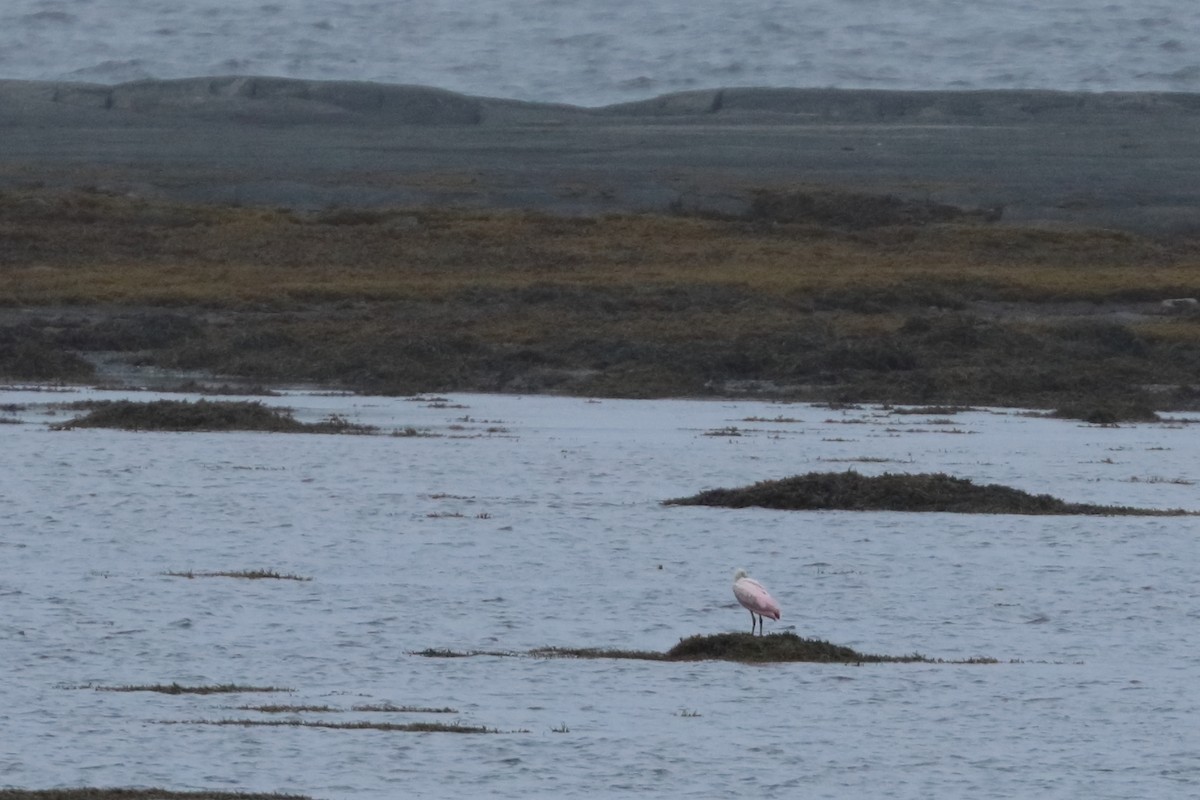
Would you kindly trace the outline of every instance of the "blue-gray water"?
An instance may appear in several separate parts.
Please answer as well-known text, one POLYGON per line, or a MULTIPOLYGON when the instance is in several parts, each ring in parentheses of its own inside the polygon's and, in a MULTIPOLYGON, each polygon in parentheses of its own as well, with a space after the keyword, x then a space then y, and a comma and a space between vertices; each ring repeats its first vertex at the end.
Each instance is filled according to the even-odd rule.
POLYGON ((1194 797, 1200 794, 1200 741, 1197 737, 1200 599, 1194 570, 1200 548, 1195 517, 1039 517, 880 513, 809 513, 662 506, 663 498, 814 470, 940 471, 1087 502, 1196 507, 1197 427, 1170 423, 1108 428, 987 411, 932 416, 785 404, 456 396, 443 403, 301 394, 269 399, 312 421, 332 412, 389 429, 413 427, 428 437, 48 431, 70 413, 25 404, 117 394, 0 391, 4 415, 24 422, 0 425, 0 786, 152 786, 297 792, 331 800, 398 797, 1088 797, 1194 797), (739 565, 766 583, 783 606, 783 619, 766 625, 879 653, 998 658, 1001 664, 748 665, 485 657, 431 660, 412 653, 427 648, 521 651, 545 645, 667 649, 685 635, 749 629, 730 587, 739 565), (281 718, 314 721, 457 721, 501 729, 498 735, 417 734, 363 730, 208 726, 202 721, 281 718), (86 687, 170 682, 287 686, 289 695, 200 696, 102 692, 86 687), (313 578, 310 582, 171 577, 167 572, 267 569, 313 578), (362 713, 352 706, 381 703, 456 708, 451 715, 362 713), (237 707, 275 703, 329 706, 330 711, 277 715, 237 707))
POLYGON ((632 100, 682 90, 740 85, 904 89, 1042 88, 1095 91, 1119 90, 1200 91, 1200 7, 1192 0, 1085 2, 1078 0, 765 0, 665 0, 649 3, 639 0, 499 0, 470 2, 403 0, 261 0, 6 0, 0 7, 0 78, 65 79, 104 82, 233 73, 430 85, 473 94, 590 105, 632 100))

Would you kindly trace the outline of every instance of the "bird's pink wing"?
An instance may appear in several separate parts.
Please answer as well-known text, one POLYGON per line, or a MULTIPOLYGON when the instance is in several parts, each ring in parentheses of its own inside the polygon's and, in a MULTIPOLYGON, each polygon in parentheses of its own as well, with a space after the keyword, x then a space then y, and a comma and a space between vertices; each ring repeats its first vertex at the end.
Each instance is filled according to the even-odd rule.
POLYGON ((743 578, 735 582, 733 589, 735 596, 741 605, 754 613, 777 620, 781 618, 781 613, 779 605, 765 588, 756 580, 749 578, 743 578))

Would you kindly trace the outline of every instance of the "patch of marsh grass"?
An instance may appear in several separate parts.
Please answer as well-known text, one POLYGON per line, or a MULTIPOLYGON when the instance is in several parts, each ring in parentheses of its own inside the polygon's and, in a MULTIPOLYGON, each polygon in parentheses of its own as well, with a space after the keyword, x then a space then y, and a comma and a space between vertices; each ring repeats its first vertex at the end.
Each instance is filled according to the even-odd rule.
POLYGON ((340 722, 293 720, 221 719, 217 720, 192 720, 176 721, 164 720, 159 724, 200 725, 250 727, 272 727, 315 728, 337 730, 370 730, 392 732, 412 732, 417 733, 438 732, 468 734, 485 734, 500 733, 499 729, 455 723, 424 722, 402 723, 371 722, 367 721, 340 722))
POLYGON ((222 577, 256 580, 268 579, 273 580, 287 580, 303 582, 312 581, 311 577, 285 573, 281 573, 271 570, 238 570, 236 571, 214 571, 206 572, 184 571, 169 571, 162 574, 172 577, 181 577, 190 579, 199 578, 222 577))
POLYGON ((523 653, 503 652, 428 650, 414 654, 428 657, 447 658, 484 655, 495 656, 522 656, 539 658, 616 659, 673 662, 720 660, 748 663, 794 662, 842 663, 998 663, 993 659, 981 657, 959 661, 932 659, 918 654, 895 656, 864 654, 850 648, 815 639, 806 639, 789 632, 758 636, 743 632, 693 636, 682 640, 666 652, 595 648, 543 647, 523 653))
POLYGON ((541 647, 528 651, 525 655, 537 658, 564 658, 638 660, 666 660, 662 654, 649 651, 629 650, 614 648, 581 648, 559 647, 541 647))
POLYGON ((407 427, 394 429, 390 435, 397 438, 440 438, 443 434, 438 434, 428 430, 418 429, 412 426, 405 426, 407 427))
POLYGON ((252 693, 293 692, 294 689, 281 687, 234 684, 199 685, 183 685, 176 683, 169 684, 151 684, 108 686, 91 686, 97 691, 120 692, 150 692, 173 695, 193 694, 198 695, 252 693))
POLYGON ((261 385, 237 386, 227 383, 217 384, 189 379, 170 387, 165 387, 160 390, 166 392, 195 394, 215 396, 227 395, 242 396, 255 396, 276 397, 281 396, 281 392, 261 385))
POLYGON ((236 710, 253 711, 270 714, 281 713, 336 713, 340 710, 326 705, 301 705, 269 704, 267 705, 246 705, 236 706, 236 710))
POLYGON ((831 463, 845 462, 862 463, 895 463, 901 460, 884 457, 858 456, 856 457, 844 457, 840 458, 834 457, 817 457, 819 461, 831 463))
POLYGON ((500 657, 511 657, 518 654, 510 651, 487 651, 481 650, 457 651, 446 648, 427 648, 420 651, 413 651, 409 654, 422 657, 431 658, 463 658, 483 656, 500 657))
POLYGON ((1185 486, 1192 486, 1196 483, 1194 480, 1183 478, 1168 478, 1157 476, 1152 476, 1140 478, 1136 476, 1131 476, 1127 482, 1134 483, 1167 484, 1185 486))
POLYGON ((289 410, 270 407, 256 401, 213 401, 202 399, 194 402, 167 400, 140 402, 124 400, 112 401, 84 401, 76 406, 90 409, 86 415, 52 426, 53 430, 68 430, 76 428, 112 428, 134 431, 256 431, 283 433, 364 433, 374 431, 372 427, 354 424, 335 413, 319 423, 303 423, 295 419, 289 410))
POLYGON ((357 712, 382 713, 422 713, 447 714, 460 713, 455 708, 446 707, 398 706, 388 703, 372 704, 354 705, 351 710, 357 712))
POLYGON ((931 660, 919 655, 901 656, 882 656, 861 653, 850 648, 815 639, 807 639, 790 632, 759 636, 739 632, 710 635, 696 635, 682 640, 665 654, 665 660, 676 661, 725 660, 747 663, 787 662, 844 663, 898 663, 927 662, 931 660))
POLYGON ((704 432, 703 435, 710 437, 740 437, 744 435, 743 430, 735 426, 728 426, 720 429, 712 429, 704 432))
POLYGON ((749 486, 729 489, 710 489, 689 497, 666 500, 663 505, 700 505, 736 508, 758 507, 785 510, 882 510, 891 511, 1045 515, 1095 515, 1178 516, 1198 513, 1179 509, 1165 510, 1089 504, 1069 503, 1045 494, 1036 495, 997 484, 975 484, 969 479, 959 478, 942 473, 862 475, 854 471, 828 473, 814 472, 782 479, 762 481, 749 486))
POLYGON ((887 409, 891 414, 900 415, 914 415, 936 417, 946 417, 977 410, 968 406, 919 406, 915 407, 890 407, 887 409))

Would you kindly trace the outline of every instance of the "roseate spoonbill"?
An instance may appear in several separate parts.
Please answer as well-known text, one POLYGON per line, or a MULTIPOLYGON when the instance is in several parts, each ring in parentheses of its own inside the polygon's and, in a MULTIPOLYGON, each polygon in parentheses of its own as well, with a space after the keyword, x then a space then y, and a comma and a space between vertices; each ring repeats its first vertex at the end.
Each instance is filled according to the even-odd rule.
POLYGON ((738 569, 734 574, 733 592, 739 603, 751 613, 752 623, 752 636, 754 632, 756 614, 759 635, 763 634, 762 626, 764 615, 778 621, 782 617, 779 605, 762 584, 748 576, 744 569, 738 569))

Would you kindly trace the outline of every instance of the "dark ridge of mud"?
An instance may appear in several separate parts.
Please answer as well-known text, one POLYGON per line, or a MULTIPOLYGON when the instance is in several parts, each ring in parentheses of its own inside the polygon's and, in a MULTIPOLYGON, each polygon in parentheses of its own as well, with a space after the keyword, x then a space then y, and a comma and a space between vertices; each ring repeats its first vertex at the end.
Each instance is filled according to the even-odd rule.
POLYGON ((742 87, 688 91, 598 109, 469 96, 430 87, 230 75, 108 84, 0 79, 0 124, 6 135, 0 186, 104 186, 196 201, 274 207, 451 205, 498 208, 534 208, 571 214, 654 210, 673 204, 712 211, 745 210, 748 186, 818 186, 855 191, 865 190, 979 208, 1004 208, 1004 220, 1195 234, 1200 165, 1200 95, 1179 92, 923 91, 742 87))
POLYGON ((862 475, 853 471, 824 473, 814 472, 782 479, 762 481, 746 487, 707 490, 690 497, 665 500, 664 505, 701 505, 734 508, 758 507, 783 510, 842 510, 971 513, 975 514, 1180 516, 1198 513, 1181 509, 1156 509, 1072 503, 1044 494, 1036 495, 998 484, 982 485, 942 473, 862 475))

